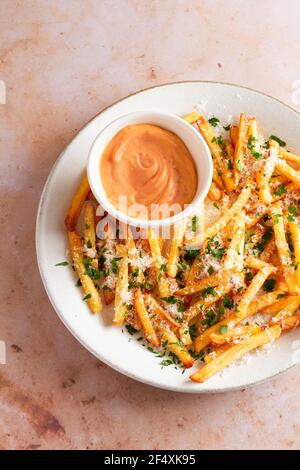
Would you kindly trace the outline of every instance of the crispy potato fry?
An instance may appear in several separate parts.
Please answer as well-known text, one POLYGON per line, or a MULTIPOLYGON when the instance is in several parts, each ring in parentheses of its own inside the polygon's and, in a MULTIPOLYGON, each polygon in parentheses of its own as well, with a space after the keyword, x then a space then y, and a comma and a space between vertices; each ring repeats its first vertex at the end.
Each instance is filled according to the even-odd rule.
POLYGON ((205 240, 214 236, 225 227, 230 220, 242 209, 247 202, 251 193, 252 185, 252 181, 248 180, 245 185, 238 197, 229 209, 225 209, 223 214, 217 222, 216 222, 205 230, 204 236, 205 240))
POLYGON ((192 216, 190 221, 187 225, 184 240, 184 244, 190 249, 198 249, 202 246, 203 242, 204 236, 205 216, 204 205, 202 202, 199 207, 197 213, 192 216), (187 229, 190 224, 193 231, 188 231, 187 229))
POLYGON ((181 361, 185 368, 189 368, 193 366, 194 362, 194 360, 186 349, 185 347, 175 334, 175 333, 170 330, 166 329, 164 329, 162 336, 162 343, 167 343, 167 348, 171 350, 179 359, 181 361))
POLYGON ((118 274, 115 291, 115 312, 113 321, 113 325, 122 325, 126 317, 127 309, 128 285, 128 268, 127 247, 124 245, 117 245, 116 250, 116 256, 122 258, 119 262, 118 270, 118 274))
POLYGON ((300 165, 300 156, 299 156, 287 151, 283 151, 281 155, 283 159, 292 163, 296 163, 296 164, 300 165))
POLYGON ((173 328, 177 329, 182 325, 175 321, 171 315, 154 299, 154 297, 149 294, 145 293, 145 302, 146 306, 162 319, 164 321, 168 324, 170 328, 175 329, 173 328))
POLYGON ((240 118, 239 127, 239 131, 237 141, 235 147, 234 155, 233 168, 235 176, 235 189, 238 184, 239 176, 244 169, 245 162, 244 162, 248 137, 248 121, 244 113, 241 113, 240 118))
POLYGON ((299 189, 300 187, 300 172, 294 169, 283 160, 278 158, 275 164, 275 168, 281 175, 285 176, 290 180, 296 184, 299 189))
POLYGON ((283 309, 278 312, 272 319, 272 324, 277 324, 286 318, 289 317, 294 314, 299 307, 300 305, 300 296, 294 296, 295 298, 291 300, 291 302, 283 309))
POLYGON ((204 363, 207 364, 211 362, 222 354, 231 347, 231 344, 223 344, 223 345, 216 347, 208 353, 204 355, 204 363))
POLYGON ((102 304, 101 299, 99 293, 94 284, 92 280, 86 273, 86 269, 83 263, 82 244, 80 236, 74 231, 70 231, 72 232, 68 232, 69 245, 74 267, 77 274, 81 282, 82 288, 85 294, 85 299, 88 304, 90 309, 93 313, 97 313, 101 312, 102 308, 102 304))
POLYGON ((256 173, 256 182, 259 193, 259 196, 263 204, 270 204, 273 199, 269 185, 270 179, 274 171, 276 159, 279 153, 279 144, 273 140, 270 140, 269 145, 269 156, 267 161, 260 165, 259 169, 256 173))
POLYGON ((155 346, 158 347, 160 343, 153 326, 151 322, 149 314, 145 305, 143 295, 140 289, 137 289, 135 293, 134 300, 136 311, 139 319, 141 323, 146 337, 149 342, 155 346))
POLYGON ((292 221, 288 223, 289 230, 291 235, 291 239, 294 251, 294 255, 295 259, 294 262, 295 268, 294 277, 294 281, 296 285, 299 289, 300 283, 300 229, 297 223, 293 221, 292 221))
POLYGON ((179 254, 180 246, 182 245, 185 231, 187 224, 187 220, 183 221, 174 227, 174 235, 171 241, 170 250, 169 256, 167 262, 167 273, 170 277, 174 278, 176 276, 178 268, 177 264, 179 259, 179 254))
POLYGON ((236 146, 238 140, 239 132, 239 127, 235 125, 232 125, 230 128, 230 137, 233 147, 237 147, 236 146))
POLYGON ((191 124, 193 124, 197 122, 197 120, 202 116, 197 112, 192 112, 182 117, 185 121, 191 124))
POLYGON ((223 266, 224 269, 227 270, 231 268, 235 268, 237 272, 242 272, 243 268, 244 249, 245 233, 245 214, 243 210, 237 214, 233 228, 233 234, 229 246, 228 246, 226 255, 224 259, 223 266))
POLYGON ((218 188, 217 184, 213 181, 212 181, 208 194, 209 198, 213 201, 217 201, 221 199, 222 195, 222 193, 220 189, 218 188))
POLYGON ((247 315, 247 311, 252 300, 253 300, 264 283, 273 270, 273 266, 264 266, 253 278, 250 284, 243 295, 240 301, 236 310, 236 315, 239 320, 243 320, 247 315))
POLYGON ((181 296, 193 294, 202 290, 220 285, 225 284, 236 271, 236 269, 231 269, 229 270, 223 270, 209 276, 198 281, 199 282, 194 282, 190 284, 186 287, 178 290, 175 294, 181 296))
POLYGON ((81 182, 73 198, 69 209, 65 219, 65 226, 69 232, 74 231, 76 228, 78 219, 83 205, 90 191, 90 189, 86 173, 85 173, 82 178, 81 182))
MULTIPOLYGON (((225 318, 201 333, 200 335, 196 337, 194 345, 196 352, 199 352, 211 343, 211 334, 217 333, 220 331, 220 327, 226 326, 231 329, 240 323, 241 319, 237 316, 236 311, 225 318)), ((277 300, 278 296, 283 295, 282 291, 277 290, 273 292, 268 293, 253 300, 249 306, 244 319, 252 315, 261 311, 266 307, 273 304, 277 300)))
POLYGON ((149 237, 149 243, 154 265, 156 272, 158 288, 160 297, 170 297, 169 285, 166 276, 166 267, 162 260, 161 251, 158 238, 153 230, 149 229, 148 231, 149 237))
POLYGON ((190 376, 193 381, 200 382, 204 382, 210 377, 226 367, 234 361, 240 358, 247 353, 252 350, 262 346, 275 340, 281 335, 281 328, 278 326, 273 326, 246 339, 242 342, 235 345, 225 351, 214 360, 203 366, 200 370, 190 376))
POLYGON ((221 345, 229 343, 233 341, 240 340, 258 333, 261 331, 261 327, 256 323, 252 324, 243 326, 238 326, 234 328, 226 330, 223 334, 221 332, 217 333, 211 333, 210 338, 211 342, 216 345, 221 345))
POLYGON ((91 265, 94 269, 98 269, 98 259, 96 247, 96 238, 95 215, 95 206, 91 203, 87 203, 84 208, 84 244, 90 258, 94 258, 91 261, 91 265))
POLYGON ((279 201, 274 203, 270 213, 272 217, 275 240, 276 245, 280 261, 284 275, 285 281, 287 282, 289 291, 291 294, 299 292, 299 288, 295 282, 294 273, 294 269, 292 263, 289 247, 286 238, 285 231, 283 214, 281 204, 279 201))
POLYGON ((292 315, 283 319, 279 322, 279 325, 282 329, 284 331, 296 328, 300 325, 300 314, 294 314, 296 315, 292 315))
MULTIPOLYGON (((233 177, 232 173, 225 162, 224 157, 227 158, 227 152, 226 148, 221 145, 216 138, 207 120, 201 115, 197 122, 199 130, 203 137, 206 141, 209 148, 211 152, 213 160, 216 166, 217 173, 221 178, 226 188, 231 191, 234 186, 233 177)), ((217 184, 219 184, 219 179, 216 179, 214 174, 214 179, 217 184)))

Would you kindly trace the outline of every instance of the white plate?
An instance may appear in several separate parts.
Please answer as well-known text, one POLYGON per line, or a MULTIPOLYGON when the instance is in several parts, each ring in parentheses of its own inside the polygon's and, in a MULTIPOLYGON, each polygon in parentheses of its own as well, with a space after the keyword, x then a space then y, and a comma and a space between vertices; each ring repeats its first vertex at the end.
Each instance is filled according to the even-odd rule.
POLYGON ((286 140, 291 151, 300 151, 300 115, 294 110, 274 99, 258 92, 241 87, 225 84, 206 82, 183 82, 154 87, 128 97, 114 104, 99 114, 82 129, 59 157, 49 176, 42 195, 37 217, 36 238, 37 254, 40 272, 46 291, 53 306, 60 318, 80 343, 98 358, 120 372, 132 378, 154 386, 170 390, 194 393, 224 391, 248 386, 278 374, 293 365, 295 354, 296 340, 300 340, 300 330, 295 330, 285 335, 271 347, 270 351, 258 351, 250 356, 250 361, 229 368, 202 384, 193 383, 188 380, 190 370, 183 374, 171 366, 160 369, 159 360, 123 329, 111 326, 112 308, 105 308, 103 314, 95 317, 90 313, 86 304, 82 300, 82 293, 75 285, 76 279, 70 267, 55 267, 55 264, 65 259, 67 247, 63 221, 72 196, 79 182, 81 174, 86 166, 89 148, 99 130, 121 115, 140 110, 148 110, 170 112, 183 115, 193 110, 196 106, 205 104, 209 114, 224 118, 231 114, 235 119, 242 110, 247 114, 256 116, 267 135, 274 134, 286 140))

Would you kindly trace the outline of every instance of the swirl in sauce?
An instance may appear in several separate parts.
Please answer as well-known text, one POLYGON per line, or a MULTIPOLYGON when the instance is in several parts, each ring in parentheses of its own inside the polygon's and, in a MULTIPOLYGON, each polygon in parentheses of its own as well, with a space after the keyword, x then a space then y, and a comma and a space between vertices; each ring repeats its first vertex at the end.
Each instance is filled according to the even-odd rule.
POLYGON ((127 196, 128 208, 133 204, 141 204, 147 207, 149 217, 151 218, 151 204, 179 205, 181 211, 185 204, 191 203, 197 190, 197 173, 193 159, 189 151, 181 139, 173 133, 155 125, 145 124, 139 124, 126 127, 119 132, 109 143, 105 149, 101 161, 101 176, 105 192, 113 205, 120 210, 119 201, 120 196, 127 196))

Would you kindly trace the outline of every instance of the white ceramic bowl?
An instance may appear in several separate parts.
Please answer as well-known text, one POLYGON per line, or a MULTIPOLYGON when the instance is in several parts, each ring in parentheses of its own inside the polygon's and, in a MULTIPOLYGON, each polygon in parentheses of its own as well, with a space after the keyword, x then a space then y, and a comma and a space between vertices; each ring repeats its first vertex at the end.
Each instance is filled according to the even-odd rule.
POLYGON ((90 149, 87 170, 89 182, 93 193, 100 204, 107 212, 117 219, 129 225, 138 226, 144 228, 150 227, 155 228, 171 225, 178 222, 194 213, 205 198, 207 194, 212 180, 213 168, 210 152, 206 143, 198 131, 192 126, 176 115, 158 112, 137 111, 129 114, 124 115, 108 124, 104 129, 99 132, 90 149), (101 159, 105 148, 112 138, 121 130, 127 126, 141 123, 146 124, 153 124, 168 130, 176 134, 183 141, 193 157, 197 171, 198 183, 196 194, 192 202, 182 211, 171 217, 154 220, 135 218, 121 212, 113 206, 106 194, 102 183, 100 169, 101 159))

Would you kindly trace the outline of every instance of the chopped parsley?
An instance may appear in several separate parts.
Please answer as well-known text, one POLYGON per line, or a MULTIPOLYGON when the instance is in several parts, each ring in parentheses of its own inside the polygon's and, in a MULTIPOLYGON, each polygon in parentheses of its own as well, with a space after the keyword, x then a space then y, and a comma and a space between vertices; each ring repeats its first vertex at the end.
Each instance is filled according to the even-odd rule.
POLYGON ((70 264, 66 261, 61 262, 54 265, 56 266, 66 266, 70 264))
POLYGON ((137 333, 138 330, 137 330, 129 324, 126 324, 125 326, 127 330, 130 335, 135 335, 133 334, 137 333))
POLYGON ((82 300, 85 301, 91 298, 92 296, 90 293, 86 295, 85 295, 82 300))
POLYGON ((281 184, 275 189, 274 193, 275 195, 280 196, 286 193, 287 193, 287 188, 282 184, 281 184))
POLYGON ((185 261, 190 262, 192 261, 199 255, 200 251, 199 249, 187 249, 184 256, 185 261))
POLYGON ((123 257, 116 257, 111 260, 111 269, 114 274, 117 274, 119 272, 119 268, 118 263, 122 258, 123 257))
POLYGON ((279 222, 281 215, 282 214, 275 214, 274 213, 273 218, 274 225, 277 225, 279 222))
POLYGON ((197 231, 197 216, 193 216, 192 219, 191 223, 192 227, 192 231, 195 232, 197 231))
POLYGON ((207 270, 208 274, 212 275, 214 273, 214 269, 211 265, 207 270))
POLYGON ((272 140, 276 141, 281 147, 285 147, 286 146, 286 142, 281 139, 275 135, 270 135, 269 139, 272 140))
POLYGON ((216 201, 215 203, 214 201, 213 205, 215 208, 219 210, 219 206, 216 201))
POLYGON ((220 334, 222 334, 222 335, 226 333, 228 329, 228 326, 226 325, 220 325, 219 332, 220 330, 220 334))
POLYGON ((225 249, 226 248, 218 246, 221 244, 213 237, 209 239, 207 245, 207 254, 210 254, 217 259, 220 260, 222 259, 225 253, 225 249))
POLYGON ((274 291, 276 283, 276 279, 270 278, 265 281, 263 285, 263 290, 266 292, 270 292, 274 291))
POLYGON ((229 125, 223 126, 223 128, 225 131, 229 131, 231 128, 231 124, 227 124, 229 125))
POLYGON ((216 296, 217 294, 217 292, 214 287, 209 287, 203 290, 203 295, 202 293, 203 298, 205 298, 209 296, 210 295, 216 296))
POLYGON ((212 118, 208 119, 208 121, 212 127, 216 127, 220 121, 219 119, 214 116, 212 118))

